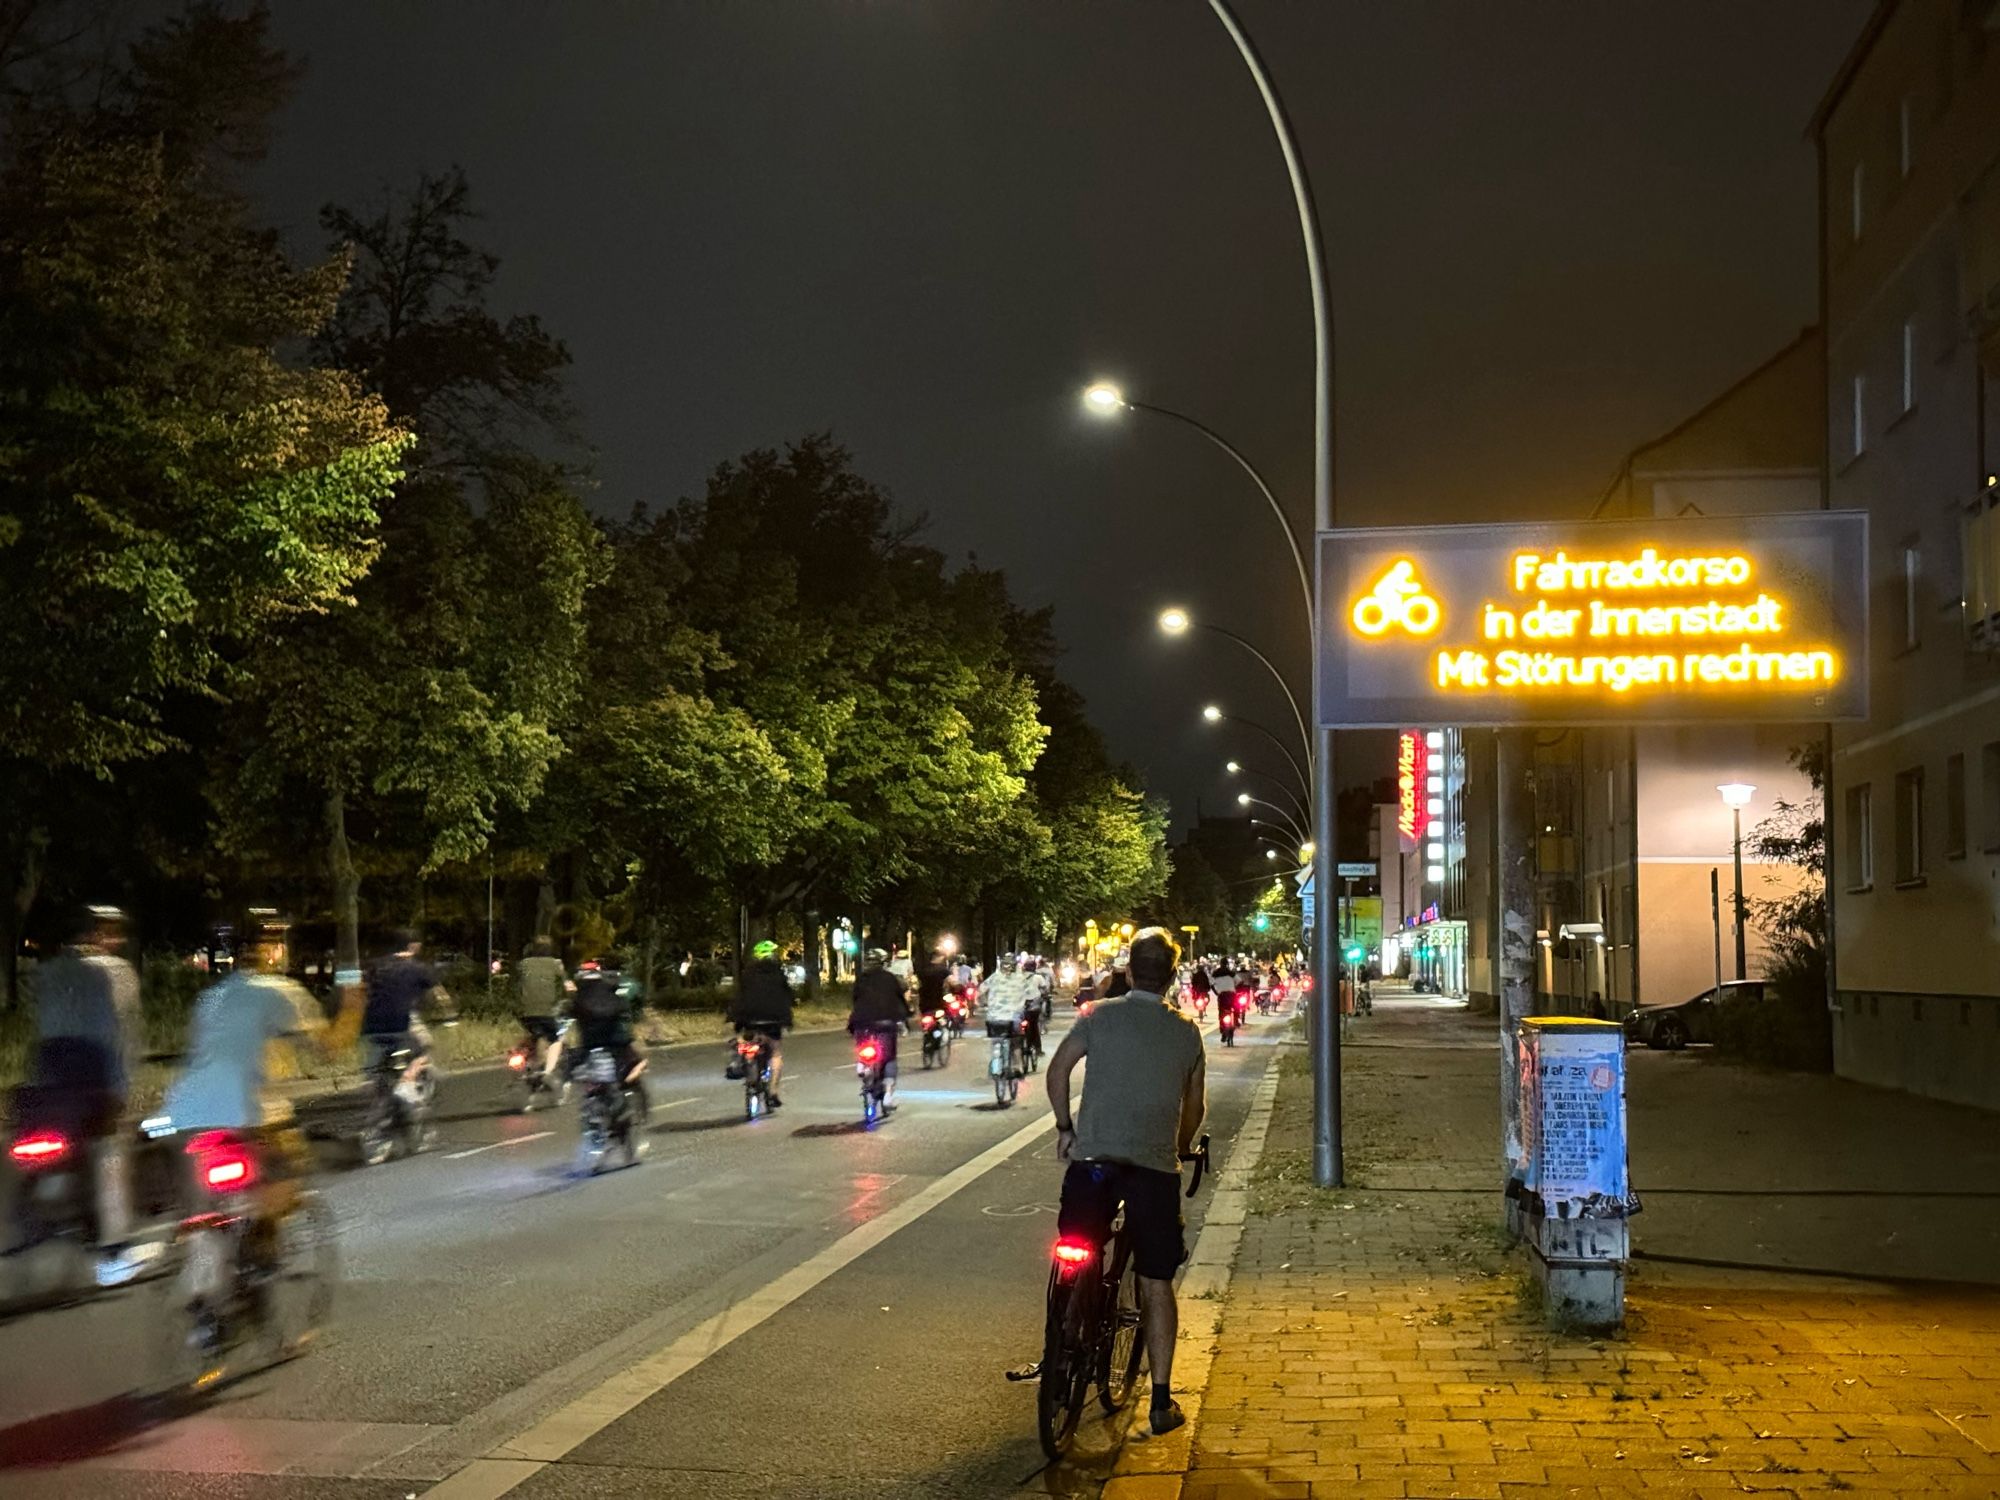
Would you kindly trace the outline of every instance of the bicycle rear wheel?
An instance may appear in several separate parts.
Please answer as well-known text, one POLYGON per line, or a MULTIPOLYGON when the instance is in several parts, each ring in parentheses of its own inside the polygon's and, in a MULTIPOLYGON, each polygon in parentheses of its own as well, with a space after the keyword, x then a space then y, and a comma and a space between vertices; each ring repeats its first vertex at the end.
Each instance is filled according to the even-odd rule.
POLYGON ((297 1202, 271 1226, 270 1259, 261 1290, 264 1354, 274 1363, 302 1354, 325 1325, 331 1310, 335 1272, 335 1245, 333 1215, 323 1196, 310 1189, 301 1192, 297 1202))
POLYGON ((1089 1352, 1094 1322, 1092 1308, 1096 1278, 1079 1273, 1066 1286, 1052 1277, 1037 1403, 1038 1435, 1044 1452, 1052 1462, 1062 1459, 1070 1448, 1088 1396, 1092 1373, 1089 1352))
POLYGON ((1105 1412, 1115 1414, 1130 1401, 1146 1358, 1135 1272, 1125 1235, 1121 1230, 1113 1244, 1112 1272, 1107 1285, 1113 1289, 1108 1300, 1107 1315, 1111 1321, 1106 1344, 1105 1368, 1099 1381, 1099 1398, 1105 1412))

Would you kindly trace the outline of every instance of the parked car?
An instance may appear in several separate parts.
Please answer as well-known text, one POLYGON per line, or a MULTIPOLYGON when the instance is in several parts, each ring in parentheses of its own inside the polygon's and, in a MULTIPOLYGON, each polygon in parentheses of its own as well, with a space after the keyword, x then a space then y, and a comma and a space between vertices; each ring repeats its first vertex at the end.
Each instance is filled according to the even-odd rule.
POLYGON ((1708 989, 1685 1001, 1667 1005, 1641 1006, 1625 1019, 1627 1044, 1640 1043, 1655 1048, 1677 1051, 1691 1042, 1713 1043, 1715 1036, 1715 1021, 1718 1005, 1755 1004, 1764 999, 1764 982, 1760 980, 1730 981, 1717 988, 1708 989))

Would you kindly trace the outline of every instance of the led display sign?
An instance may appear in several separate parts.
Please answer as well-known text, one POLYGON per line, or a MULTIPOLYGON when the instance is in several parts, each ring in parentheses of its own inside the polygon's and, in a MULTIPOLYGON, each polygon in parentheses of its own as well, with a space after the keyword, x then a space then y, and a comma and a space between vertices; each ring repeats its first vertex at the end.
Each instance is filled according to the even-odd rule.
POLYGON ((1399 735, 1397 767, 1398 815, 1397 823, 1404 853, 1416 848, 1428 825, 1425 796, 1425 782, 1428 754, 1426 743, 1421 732, 1405 730, 1399 735))
MULTIPOLYGON (((1567 723, 1844 720, 1866 717, 1866 513, 1814 511, 1633 521, 1370 529, 1323 532, 1318 539, 1321 618, 1320 723, 1334 727, 1567 723)), ((1399 796, 1407 770, 1399 758, 1399 796)))

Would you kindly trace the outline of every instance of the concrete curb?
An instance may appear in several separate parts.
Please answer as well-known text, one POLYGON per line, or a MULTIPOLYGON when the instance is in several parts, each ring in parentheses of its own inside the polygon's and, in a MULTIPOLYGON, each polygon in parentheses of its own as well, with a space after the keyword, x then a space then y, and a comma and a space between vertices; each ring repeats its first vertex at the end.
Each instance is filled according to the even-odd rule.
POLYGON ((1141 1417, 1135 1415, 1101 1500, 1179 1500, 1219 1339, 1225 1303, 1248 1213, 1250 1182, 1263 1154, 1279 1084, 1281 1059, 1300 1042, 1288 1042, 1277 1047, 1258 1084, 1228 1163, 1233 1184, 1214 1189, 1200 1234, 1178 1284, 1180 1323, 1174 1357, 1174 1381, 1187 1422, 1179 1430, 1161 1437, 1147 1436, 1141 1417))

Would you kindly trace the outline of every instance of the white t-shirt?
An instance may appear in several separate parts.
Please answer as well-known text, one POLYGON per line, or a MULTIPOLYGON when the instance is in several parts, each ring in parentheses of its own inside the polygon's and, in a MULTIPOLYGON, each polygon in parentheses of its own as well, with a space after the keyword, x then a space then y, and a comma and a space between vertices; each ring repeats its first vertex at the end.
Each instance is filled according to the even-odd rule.
POLYGON ((324 1026, 312 997, 298 983, 274 974, 238 972, 206 991, 198 1002, 191 1029, 188 1066, 167 1090, 162 1107, 177 1131, 208 1129, 250 1129, 286 1116, 288 1108, 265 1109, 266 1044, 272 1040, 315 1032, 324 1026))

